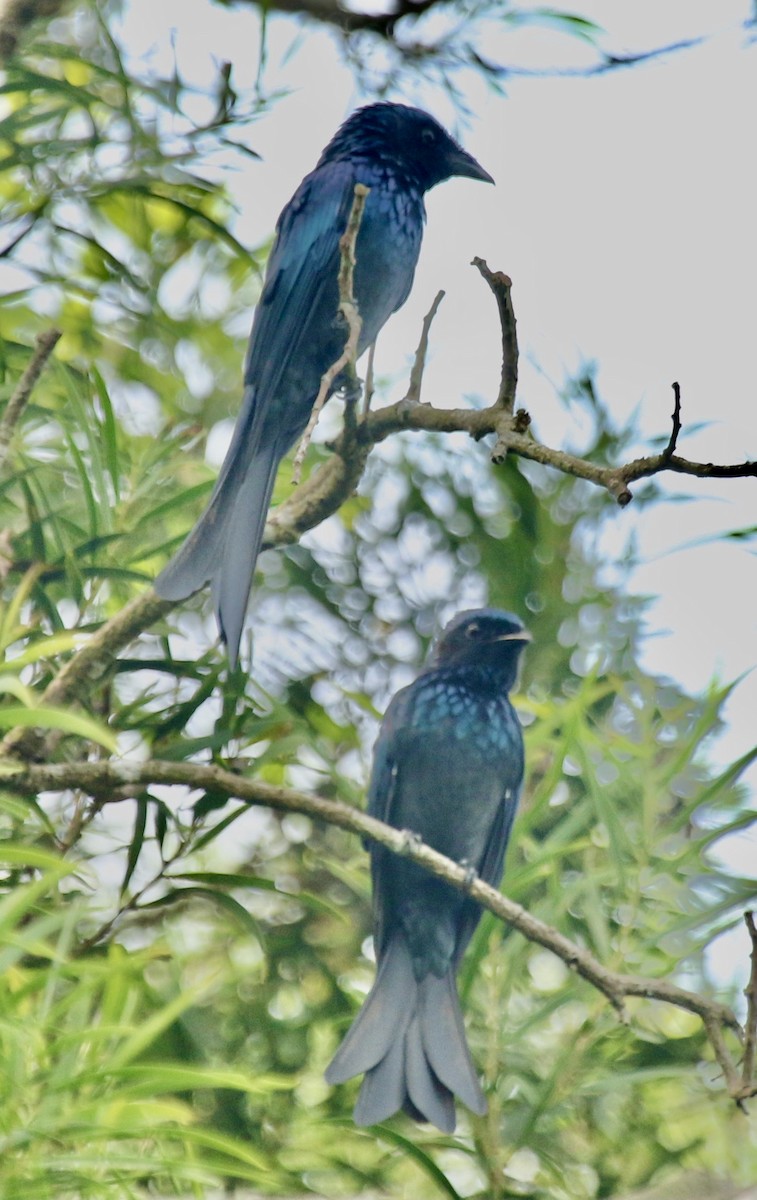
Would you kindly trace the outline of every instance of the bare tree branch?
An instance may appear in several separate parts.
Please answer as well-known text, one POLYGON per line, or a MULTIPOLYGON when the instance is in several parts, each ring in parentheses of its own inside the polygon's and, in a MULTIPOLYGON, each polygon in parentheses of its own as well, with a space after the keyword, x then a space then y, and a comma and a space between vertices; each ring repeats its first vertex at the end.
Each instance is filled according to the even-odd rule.
MULTIPOLYGON (((377 3, 375 12, 349 8, 338 0, 266 0, 265 11, 300 16, 333 28, 347 37, 358 34, 368 34, 392 45, 398 56, 410 63, 439 61, 447 69, 467 64, 487 75, 499 78, 588 77, 638 65, 657 58, 697 47, 706 39, 702 37, 687 38, 646 50, 622 54, 604 51, 597 46, 597 61, 586 66, 530 68, 491 60, 483 56, 473 40, 443 34, 437 41, 412 38, 409 34, 417 19, 433 9, 450 9, 444 0, 393 0, 387 7, 377 3), (402 22, 402 31, 397 30, 402 22)), ((494 3, 478 17, 487 16, 496 22, 500 11, 494 3)), ((248 4, 263 8, 262 0, 244 0, 248 4)), ((548 17, 554 14, 546 4, 545 12, 548 17)), ((533 20, 539 20, 539 9, 532 14, 533 20)))
POLYGON ((637 458, 622 466, 604 466, 537 442, 531 435, 523 432, 523 425, 529 425, 528 415, 521 410, 512 416, 493 406, 481 410, 437 409, 428 404, 411 409, 404 400, 372 413, 363 427, 361 436, 375 444, 396 432, 409 429, 443 433, 466 432, 477 440, 489 434, 495 434, 499 439, 492 456, 495 462, 501 461, 503 456, 498 445, 522 457, 592 483, 607 490, 621 506, 627 505, 633 497, 629 485, 642 478, 669 471, 701 478, 726 478, 757 477, 757 462, 751 461, 735 464, 703 463, 668 454, 667 448, 659 454, 637 458))
POLYGON ((3 468, 15 429, 28 403, 34 388, 62 334, 59 330, 53 328, 37 335, 31 358, 16 387, 7 405, 0 424, 0 471, 3 468))
POLYGON ((502 272, 492 272, 488 267, 486 261, 479 257, 474 257, 472 263, 479 271, 488 284, 495 297, 498 307, 502 337, 502 366, 499 393, 494 406, 499 407, 512 415, 514 408, 518 377, 518 365, 519 355, 515 316, 511 298, 512 280, 502 272))
POLYGON ((0 778, 4 789, 20 795, 35 795, 43 791, 81 789, 107 803, 115 797, 122 800, 130 788, 136 791, 157 784, 174 784, 235 798, 250 804, 303 813, 379 843, 421 865, 456 888, 466 892, 504 922, 521 932, 526 938, 550 950, 571 969, 607 997, 624 1022, 629 1022, 623 1000, 633 997, 663 1001, 700 1016, 732 1097, 742 1099, 742 1082, 722 1032, 730 1029, 741 1040, 744 1033, 734 1013, 725 1005, 662 980, 609 971, 585 947, 578 945, 478 878, 471 879, 469 867, 454 862, 419 841, 411 832, 397 829, 343 803, 233 773, 218 766, 158 761, 134 762, 90 762, 26 765, 7 760, 0 762, 0 778))
MULTIPOLYGON (((391 40, 397 23, 405 17, 419 16, 438 4, 441 0, 394 0, 389 12, 384 13, 378 12, 374 13, 349 10, 341 5, 337 0, 270 0, 269 10, 302 16, 336 28, 346 34, 362 32, 373 33, 384 39, 391 40)), ((259 0, 247 0, 252 4, 260 6, 259 0)))
POLYGON ((739 1107, 743 1107, 742 1084, 741 1077, 724 1039, 721 1022, 710 1014, 703 1014, 702 1017, 706 1032, 716 1059, 721 1068, 726 1086, 730 1096, 734 1099, 739 1107))
POLYGON ((755 1061, 757 1054, 757 927, 753 911, 748 911, 744 915, 751 942, 751 968, 749 981, 745 990, 747 1001, 747 1011, 742 1068, 742 1100, 757 1095, 757 1087, 755 1083, 755 1061))
POLYGON ((669 464, 674 454, 677 444, 678 437, 681 431, 682 426, 681 421, 681 403, 680 386, 678 382, 673 382, 672 387, 674 394, 674 410, 672 416, 672 429, 668 444, 663 452, 662 457, 664 462, 669 464))
POLYGON ((427 355, 430 329, 439 307, 445 295, 445 291, 440 289, 423 321, 420 339, 417 347, 411 372, 408 390, 405 397, 405 402, 412 404, 420 403, 421 390, 427 355))

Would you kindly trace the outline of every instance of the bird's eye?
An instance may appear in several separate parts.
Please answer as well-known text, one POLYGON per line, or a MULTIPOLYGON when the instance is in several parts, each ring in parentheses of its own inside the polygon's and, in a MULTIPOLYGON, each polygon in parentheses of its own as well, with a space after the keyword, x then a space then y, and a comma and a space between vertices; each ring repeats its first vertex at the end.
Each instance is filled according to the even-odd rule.
POLYGON ((477 636, 480 631, 480 625, 474 622, 468 625, 465 632, 467 638, 473 638, 477 636))
POLYGON ((436 139, 435 132, 429 128, 424 128, 421 133, 421 140, 427 145, 432 144, 436 139))

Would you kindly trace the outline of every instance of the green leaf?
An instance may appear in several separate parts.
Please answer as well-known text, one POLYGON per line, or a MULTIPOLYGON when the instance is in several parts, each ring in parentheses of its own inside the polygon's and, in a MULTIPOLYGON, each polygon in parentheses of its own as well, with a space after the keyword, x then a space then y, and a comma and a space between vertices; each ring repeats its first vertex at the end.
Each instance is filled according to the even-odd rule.
POLYGON ((117 753, 117 740, 107 727, 93 718, 72 711, 36 704, 29 707, 8 706, 0 709, 0 729, 27 728, 52 729, 95 742, 113 753, 117 753))
POLYGON ((213 888, 196 886, 174 889, 156 900, 140 905, 140 911, 147 911, 183 903, 191 899, 201 899, 207 901, 231 915, 244 931, 258 940, 261 936, 260 927, 252 915, 237 901, 226 893, 213 888))
POLYGON ((149 797, 148 793, 143 793, 136 798, 136 806, 134 830, 128 846, 126 868, 120 891, 121 897, 125 894, 139 859, 144 842, 148 809, 149 797))
POLYGON ((162 1092, 189 1091, 196 1089, 217 1088, 228 1089, 262 1097, 274 1092, 290 1090, 297 1085, 298 1078, 267 1074, 249 1074, 230 1068, 217 1068, 197 1065, 157 1062, 152 1061, 144 1064, 132 1065, 113 1070, 106 1069, 108 1075, 122 1082, 127 1086, 119 1088, 119 1094, 133 1096, 154 1096, 162 1092))
POLYGON ((189 1008, 208 993, 215 984, 215 980, 209 980, 187 989, 167 1004, 131 1033, 112 1056, 109 1063, 109 1070, 118 1070, 130 1064, 133 1060, 141 1055, 189 1008))
POLYGON ((436 1186, 439 1192, 449 1197, 453 1200, 462 1200, 460 1195, 445 1174, 436 1164, 431 1156, 418 1144, 409 1138, 404 1136, 385 1124, 380 1124, 372 1128, 373 1132, 384 1141, 388 1142, 399 1150, 419 1167, 436 1186))

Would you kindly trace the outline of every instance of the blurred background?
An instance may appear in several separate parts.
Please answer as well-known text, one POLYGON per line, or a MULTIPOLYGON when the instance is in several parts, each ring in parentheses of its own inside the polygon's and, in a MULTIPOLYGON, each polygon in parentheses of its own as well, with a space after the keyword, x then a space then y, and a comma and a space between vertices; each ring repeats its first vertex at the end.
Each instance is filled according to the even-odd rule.
MULTIPOLYGON (((12 440, 1 483, 4 727, 41 721, 56 735, 52 757, 81 759, 82 737, 43 710, 41 694, 85 634, 145 589, 202 509, 234 425, 246 338, 277 214, 353 106, 380 96, 422 105, 444 122, 497 180, 496 189, 453 180, 428 196, 428 225, 413 294, 378 340, 376 406, 403 396, 423 317, 440 287, 447 293, 433 326, 422 398, 438 406, 485 406, 497 395, 500 343, 496 307, 471 258, 511 275, 521 354, 518 398, 541 441, 610 464, 661 449, 670 437, 674 379, 682 385, 681 455, 723 463, 755 458, 753 331, 755 326, 754 11, 744 2, 557 6, 454 2, 390 10, 367 4, 348 7, 127 0, 40 6, 31 26, 0 14, 6 71, 0 101, 2 399, 12 394, 36 334, 55 324, 64 334, 12 440)), ((480 1196, 580 1200, 683 1185, 693 1200, 755 1179, 754 1121, 729 1102, 698 1017, 654 1002, 631 1002, 629 1028, 553 956, 484 918, 460 977, 472 1049, 490 1096, 490 1113, 445 1138, 399 1117, 376 1132, 351 1126, 352 1088, 328 1089, 321 1074, 373 977, 366 853, 348 834, 186 789, 154 787, 135 797, 46 794, 33 804, 2 796, 5 1061, 13 1064, 0 1095, 0 1181, 8 1197, 175 1194, 221 1186, 279 1195, 480 1196)), ((214 762, 362 806, 378 719, 392 693, 417 673, 435 633, 455 611, 487 602, 518 612, 533 633, 516 702, 526 731, 528 776, 503 884, 506 893, 619 971, 668 978, 744 1009, 750 944, 741 913, 754 901, 755 528, 752 480, 706 481, 666 474, 638 484, 625 510, 594 487, 514 458, 493 469, 485 442, 406 432, 374 448, 356 496, 298 545, 262 555, 242 667, 229 675, 205 593, 138 638, 85 699, 88 714, 124 757, 214 762)), ((316 431, 305 474, 324 460, 342 413, 333 399, 316 431)), ((291 470, 283 465, 274 501, 292 494, 291 470)))

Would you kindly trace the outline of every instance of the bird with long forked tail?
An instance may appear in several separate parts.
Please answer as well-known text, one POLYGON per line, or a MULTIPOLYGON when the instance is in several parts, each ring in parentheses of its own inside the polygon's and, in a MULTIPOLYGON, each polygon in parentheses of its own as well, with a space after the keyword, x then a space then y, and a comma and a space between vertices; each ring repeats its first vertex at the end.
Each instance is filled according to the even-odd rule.
POLYGON ((179 551, 155 580, 155 591, 165 600, 182 601, 210 581, 218 625, 232 665, 236 664, 248 599, 278 465, 306 427, 324 373, 338 360, 346 341, 345 324, 338 320, 339 241, 346 228, 357 182, 370 188, 357 237, 354 293, 362 323, 358 353, 372 345, 385 322, 408 298, 418 258, 425 216, 424 193, 453 175, 493 182, 489 174, 430 116, 419 109, 392 103, 378 103, 356 110, 337 132, 281 214, 251 332, 244 375, 243 401, 231 442, 207 508, 179 551))
MULTIPOLYGON (((498 887, 523 775, 524 759, 521 727, 508 695, 515 682, 520 655, 530 636, 516 616, 492 608, 461 613, 444 629, 431 662, 414 681, 395 696, 388 707, 375 748, 368 809, 373 816, 413 834, 454 861, 466 863, 483 880, 498 887)), ((416 1120, 430 1122, 446 1133, 456 1128, 455 1095, 477 1114, 486 1112, 486 1103, 467 1045, 455 978, 462 956, 480 918, 482 910, 475 900, 377 843, 370 845, 377 980, 326 1072, 327 1082, 337 1085, 358 1074, 365 1073, 353 1116, 358 1125, 376 1124, 402 1108, 416 1120)))

